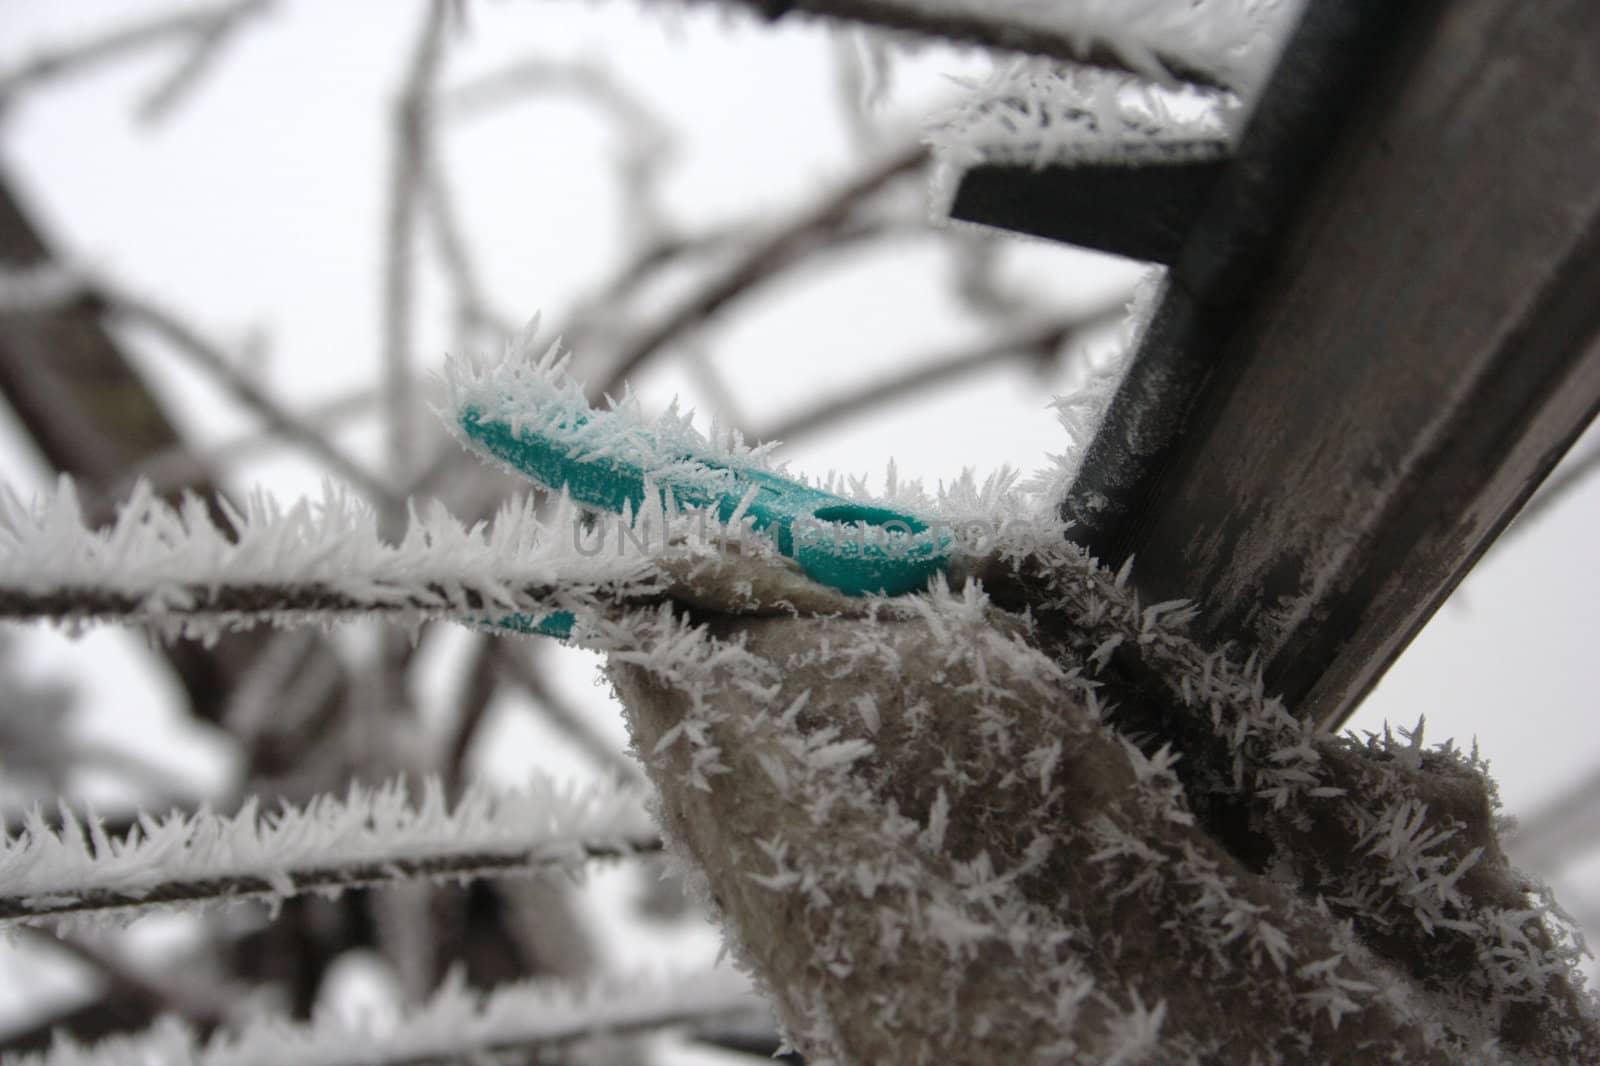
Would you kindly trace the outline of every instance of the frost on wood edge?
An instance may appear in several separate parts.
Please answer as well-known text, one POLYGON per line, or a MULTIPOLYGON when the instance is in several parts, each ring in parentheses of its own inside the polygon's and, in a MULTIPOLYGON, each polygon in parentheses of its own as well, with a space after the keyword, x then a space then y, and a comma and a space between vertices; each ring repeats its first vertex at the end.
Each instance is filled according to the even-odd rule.
POLYGON ((769 17, 794 13, 830 17, 895 34, 889 39, 915 44, 928 37, 1130 71, 1161 82, 1179 79, 1236 87, 1249 82, 1259 65, 1260 39, 1279 8, 1296 0, 971 0, 738 0, 722 0, 736 8, 754 8, 769 17))
POLYGON ((1041 31, 1073 40, 1076 55, 1087 57, 1099 51, 1111 54, 1129 69, 1157 82, 1172 79, 1174 61, 1186 70, 1204 72, 1229 86, 1249 85, 1257 78, 1282 8, 1296 6, 1295 0, 1046 0, 887 0, 887 7, 918 11, 931 16, 954 15, 988 18, 1013 28, 1018 37, 1041 31))
POLYGON ((766 1016, 766 1009, 742 977, 724 968, 667 977, 603 977, 580 982, 533 980, 500 986, 485 994, 467 988, 458 974, 450 976, 427 1001, 390 1018, 353 1021, 329 1012, 303 1024, 269 1015, 203 1041, 176 1020, 163 1021, 147 1032, 86 1046, 61 1040, 47 1053, 4 1057, 4 1066, 122 1066, 134 1062, 182 1063, 186 1066, 261 1066, 265 1063, 293 1063, 297 1066, 365 1066, 445 1064, 554 1050, 587 1038, 701 1024, 719 1019, 766 1016))
POLYGON ((945 218, 965 171, 981 164, 1036 168, 1090 164, 1156 166, 1222 159, 1228 154, 1300 9, 1299 0, 1277 3, 1203 4, 1147 4, 1091 3, 1103 19, 1134 10, 1132 22, 1154 21, 1197 43, 1216 38, 1229 42, 1221 51, 1230 56, 1234 73, 1226 89, 1171 85, 1127 73, 1030 58, 998 63, 987 78, 966 82, 966 98, 929 121, 928 136, 939 162, 934 183, 933 214, 945 218))
POLYGON ((1149 166, 1222 159, 1229 151, 1241 104, 1232 96, 1187 87, 1174 89, 1149 84, 1128 76, 1085 68, 1052 66, 1036 60, 1019 60, 997 69, 986 80, 968 84, 968 95, 956 105, 930 120, 928 134, 939 163, 933 195, 933 211, 938 218, 946 215, 963 173, 976 165, 994 165, 1036 168, 1085 164, 1149 166))
POLYGON ((0 925, 61 919, 129 918, 154 907, 202 905, 248 897, 276 901, 308 891, 337 892, 348 887, 404 879, 456 879, 535 872, 577 873, 592 859, 623 856, 656 847, 657 834, 637 788, 567 785, 540 776, 521 792, 497 792, 475 785, 450 805, 437 778, 426 779, 416 800, 398 780, 371 790, 353 784, 345 798, 324 795, 298 807, 287 803, 267 812, 252 798, 233 816, 218 815, 207 808, 161 816, 144 814, 124 838, 111 838, 94 815, 81 818, 63 805, 59 829, 36 807, 0 843, 0 925))

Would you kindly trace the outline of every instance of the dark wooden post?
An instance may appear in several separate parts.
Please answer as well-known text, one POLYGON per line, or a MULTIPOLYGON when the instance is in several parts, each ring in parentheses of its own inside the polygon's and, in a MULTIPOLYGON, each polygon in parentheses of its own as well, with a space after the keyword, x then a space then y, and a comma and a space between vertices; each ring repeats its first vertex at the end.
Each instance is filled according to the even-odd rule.
MULTIPOLYGON (((1313 0, 1229 167, 1210 183, 1184 241, 1167 255, 1172 281, 1150 334, 1097 439, 1067 508, 1085 542, 1113 564, 1135 554, 1134 581, 1152 599, 1190 596, 1204 605, 1203 638, 1260 651, 1269 685, 1326 726, 1341 723, 1519 508, 1600 406, 1600 7, 1585 0, 1462 0, 1403 3, 1313 0)), ((982 218, 984 198, 968 196, 969 216, 982 218)), ((1059 190, 1081 178, 1062 173, 1059 190)))

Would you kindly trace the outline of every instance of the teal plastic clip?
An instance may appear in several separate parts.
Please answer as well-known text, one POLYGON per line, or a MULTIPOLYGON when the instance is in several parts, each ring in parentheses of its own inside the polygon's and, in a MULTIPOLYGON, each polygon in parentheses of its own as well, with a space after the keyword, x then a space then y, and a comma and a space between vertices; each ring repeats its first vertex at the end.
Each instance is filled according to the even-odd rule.
MULTIPOLYGON (((593 410, 542 423, 542 428, 512 426, 469 406, 458 413, 459 429, 472 444, 549 490, 565 489, 580 505, 616 513, 641 507, 650 483, 659 491, 670 491, 679 505, 712 508, 721 521, 731 521, 742 505, 754 528, 771 536, 780 554, 794 560, 808 577, 848 595, 900 595, 924 589, 932 577, 948 568, 955 537, 909 513, 863 504, 751 466, 711 458, 639 438, 649 432, 629 419, 618 423, 614 432, 631 439, 636 446, 618 450, 597 449, 563 439, 581 429, 586 438, 608 436, 603 420, 623 420, 626 416, 593 410)), ((511 618, 499 623, 508 627, 564 637, 571 632, 572 615, 562 612, 539 621, 511 618)))

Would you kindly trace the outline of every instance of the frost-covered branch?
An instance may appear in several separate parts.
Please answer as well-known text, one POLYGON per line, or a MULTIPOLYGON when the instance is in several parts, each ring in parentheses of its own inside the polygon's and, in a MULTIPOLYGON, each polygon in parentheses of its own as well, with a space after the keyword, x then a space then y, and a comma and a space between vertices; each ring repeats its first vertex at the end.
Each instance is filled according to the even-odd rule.
POLYGON ((1253 53, 1259 46, 1265 10, 1275 5, 1234 0, 1058 0, 734 0, 739 4, 771 19, 794 12, 871 25, 886 29, 1119 70, 1162 81, 1181 80, 1208 86, 1231 86, 1247 75, 1253 53))
POLYGON ((83 822, 65 809, 61 828, 51 827, 37 808, 0 845, 0 925, 80 917, 133 916, 153 908, 200 905, 242 899, 280 900, 307 892, 328 892, 401 880, 458 880, 539 872, 574 873, 594 859, 619 857, 659 847, 637 790, 610 788, 582 790, 539 779, 525 792, 499 795, 470 788, 452 808, 439 782, 430 779, 415 802, 398 782, 371 791, 352 786, 347 798, 320 797, 303 807, 285 806, 264 814, 253 799, 235 816, 219 816, 205 809, 158 818, 146 814, 124 839, 110 839, 95 817, 83 822))
POLYGON ((351 1019, 328 1013, 303 1024, 276 1017, 264 1017, 203 1042, 177 1022, 164 1022, 145 1034, 114 1038, 90 1047, 63 1041, 46 1054, 6 1057, 5 1066, 122 1066, 134 1062, 182 1063, 186 1066, 260 1066, 264 1063, 293 1063, 297 1066, 445 1066, 465 1062, 536 1059, 585 1039, 699 1025, 764 1014, 766 1009, 743 978, 725 969, 657 978, 609 977, 574 983, 536 980, 504 985, 484 995, 468 988, 458 974, 451 977, 428 1000, 394 1017, 351 1019))
POLYGON ((324 464, 329 471, 356 486, 375 503, 395 505, 400 501, 396 493, 380 478, 357 463, 309 420, 291 411, 241 371, 222 350, 174 314, 144 299, 101 282, 87 283, 82 294, 91 306, 100 308, 113 317, 147 330, 169 344, 175 352, 209 375, 233 397, 284 438, 300 446, 324 464))

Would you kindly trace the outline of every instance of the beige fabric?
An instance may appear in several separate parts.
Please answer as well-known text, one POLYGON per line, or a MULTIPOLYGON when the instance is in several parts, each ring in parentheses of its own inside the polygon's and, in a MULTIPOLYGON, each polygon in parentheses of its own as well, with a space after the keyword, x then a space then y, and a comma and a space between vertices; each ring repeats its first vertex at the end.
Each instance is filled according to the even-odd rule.
MULTIPOLYGON (((849 619, 781 618, 723 622, 689 654, 659 655, 691 635, 665 620, 636 653, 614 654, 610 673, 628 709, 635 742, 660 795, 663 827, 704 876, 706 891, 807 1061, 851 1063, 1185 1062, 1206 1052, 1230 1063, 1304 1061, 1304 1041, 1339 1047, 1340 1038, 1317 997, 1335 981, 1368 982, 1360 953, 1283 889, 1244 870, 1190 822, 1175 779, 1101 725, 1092 693, 1023 642, 1020 626, 976 599, 919 598, 920 614, 849 619), (1307 959, 1333 959, 1321 974, 1296 973, 1307 959)), ((1419 1063, 1456 1061, 1422 1045, 1399 1010, 1385 1004, 1363 1011, 1361 1032, 1419 1063)))

